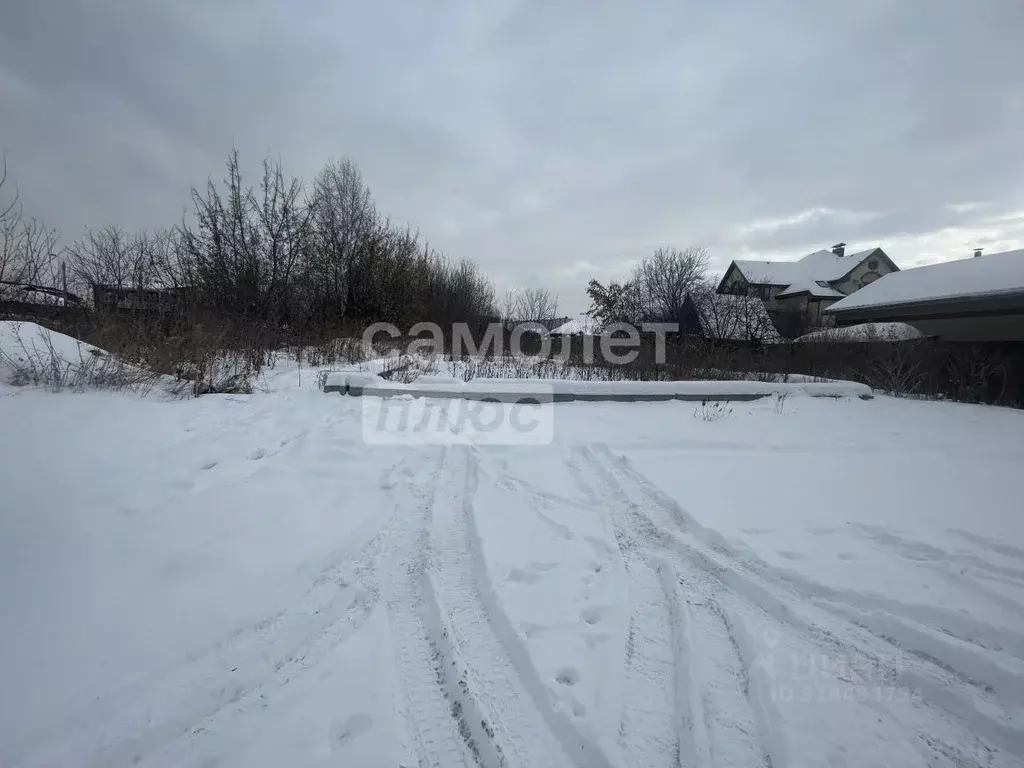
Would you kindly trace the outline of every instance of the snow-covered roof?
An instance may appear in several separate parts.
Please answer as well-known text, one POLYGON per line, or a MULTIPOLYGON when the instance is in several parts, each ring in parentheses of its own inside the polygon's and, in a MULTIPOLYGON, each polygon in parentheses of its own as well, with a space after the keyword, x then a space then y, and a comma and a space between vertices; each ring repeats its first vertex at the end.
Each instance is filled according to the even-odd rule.
POLYGON ((972 257, 924 266, 888 274, 833 305, 826 311, 839 312, 860 308, 897 305, 948 299, 981 297, 1024 292, 1024 249, 976 257, 972 257))
POLYGON ((817 298, 844 298, 844 294, 832 288, 823 280, 800 280, 791 284, 784 290, 776 294, 780 298, 807 293, 812 297, 817 298))
POLYGON ((594 318, 585 315, 569 321, 557 327, 549 332, 553 335, 590 335, 599 334, 601 329, 601 325, 599 321, 594 318))
POLYGON ((865 259, 881 249, 875 248, 843 256, 839 256, 829 250, 819 250, 795 261, 772 261, 738 260, 733 263, 749 283, 789 286, 799 283, 814 283, 819 280, 829 282, 841 279, 865 259))
POLYGON ((778 342, 781 338, 762 301, 755 297, 724 294, 720 294, 710 291, 703 291, 691 295, 699 317, 702 331, 705 337, 728 340, 757 341, 768 343, 778 342))
POLYGON ((923 334, 913 326, 898 322, 882 322, 878 323, 867 323, 842 327, 829 328, 808 333, 795 339, 796 342, 859 342, 882 341, 902 341, 923 338, 923 334))

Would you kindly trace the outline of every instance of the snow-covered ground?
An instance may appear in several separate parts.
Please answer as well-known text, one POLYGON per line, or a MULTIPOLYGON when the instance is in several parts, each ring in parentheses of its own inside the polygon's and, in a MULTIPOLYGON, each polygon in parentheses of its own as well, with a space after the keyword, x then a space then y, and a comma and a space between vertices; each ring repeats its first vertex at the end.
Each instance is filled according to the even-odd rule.
POLYGON ((1024 413, 993 408, 895 399, 758 401, 707 411, 685 402, 555 404, 553 441, 540 446, 372 445, 362 438, 361 399, 321 394, 313 372, 279 368, 267 376, 267 392, 169 402, 103 393, 60 394, 0 386, 0 766, 622 766, 993 766, 1024 765, 1024 520, 1019 499, 1024 413))

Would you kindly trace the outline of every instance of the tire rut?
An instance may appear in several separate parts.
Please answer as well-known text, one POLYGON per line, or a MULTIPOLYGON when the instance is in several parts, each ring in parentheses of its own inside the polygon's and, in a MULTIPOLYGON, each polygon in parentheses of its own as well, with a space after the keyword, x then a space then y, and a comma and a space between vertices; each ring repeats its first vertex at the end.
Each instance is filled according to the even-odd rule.
POLYGON ((683 562, 673 562, 651 552, 667 550, 669 542, 663 533, 633 504, 606 465, 588 448, 574 449, 573 466, 591 500, 609 513, 630 579, 633 599, 630 640, 627 644, 627 698, 658 702, 657 711, 624 735, 630 754, 652 743, 646 731, 657 725, 656 749, 647 757, 637 759, 637 765, 714 765, 771 766, 772 762, 760 733, 765 726, 749 699, 750 682, 747 667, 717 598, 720 586, 683 562), (635 654, 642 651, 649 657, 640 666, 658 667, 661 688, 674 688, 671 698, 657 696, 630 671, 637 666, 635 654), (669 637, 659 645, 638 645, 636 634, 643 625, 660 626, 659 616, 668 622, 669 637), (667 754, 662 747, 667 742, 674 744, 674 754, 667 754), (649 597, 657 588, 657 600, 652 609, 649 597))
POLYGON ((289 607, 235 631, 216 644, 110 695, 107 699, 95 702, 86 712, 63 723, 59 731, 22 745, 21 752, 33 754, 29 765, 61 762, 64 755, 75 764, 136 765, 175 748, 176 742, 202 738, 205 733, 234 727, 250 703, 259 700, 262 707, 279 691, 353 635, 369 617, 381 596, 373 566, 381 551, 387 523, 359 549, 340 550, 335 560, 322 569, 307 589, 289 607), (152 707, 140 710, 139 701, 152 702, 152 707))
MULTIPOLYGON (((818 594, 801 591, 802 581, 795 584, 752 556, 740 562, 717 532, 706 529, 683 512, 647 479, 613 455, 604 445, 588 451, 594 473, 607 477, 610 490, 640 523, 642 529, 653 545, 667 554, 679 571, 683 590, 691 590, 693 584, 708 584, 716 598, 721 617, 743 658, 754 664, 760 651, 743 625, 758 614, 779 632, 795 632, 805 641, 823 650, 826 658, 849 659, 855 673, 888 687, 920 691, 917 709, 925 708, 938 731, 956 728, 966 740, 980 736, 1015 757, 1024 756, 1024 732, 1010 722, 986 691, 965 684, 961 677, 948 671, 939 660, 925 659, 856 621, 849 605, 833 605, 818 594), (632 496, 626 487, 636 490, 632 496)), ((762 726, 762 734, 770 743, 778 714, 775 702, 763 691, 756 697, 748 696, 762 726)), ((786 745, 767 743, 767 754, 779 764, 785 759, 786 745)), ((923 731, 919 736, 926 744, 936 741, 923 731)))
POLYGON ((482 559, 481 544, 475 525, 473 501, 478 480, 476 453, 471 449, 455 446, 436 489, 431 510, 431 548, 433 556, 429 579, 434 599, 429 607, 443 635, 441 643, 451 651, 446 666, 457 673, 459 689, 464 693, 462 707, 475 716, 469 727, 486 766, 608 766, 607 759, 575 730, 568 718, 552 709, 548 695, 513 627, 498 605, 482 559))
POLYGON ((397 708, 412 741, 405 746, 406 751, 413 752, 420 768, 443 768, 479 765, 479 752, 472 749, 470 736, 459 726, 464 708, 451 681, 449 666, 425 618, 427 598, 424 593, 428 552, 428 528, 433 495, 440 482, 447 457, 446 451, 442 450, 436 467, 425 481, 414 478, 403 485, 412 498, 403 500, 409 508, 392 544, 394 555, 389 568, 391 575, 387 588, 387 605, 394 665, 397 673, 399 690, 397 708))
POLYGON ((673 768, 684 763, 693 764, 693 750, 683 748, 693 743, 683 732, 680 703, 684 697, 684 683, 678 668, 681 642, 679 636, 679 605, 674 603, 675 596, 668 588, 673 577, 665 578, 667 565, 650 557, 642 539, 623 507, 608 503, 612 489, 599 473, 583 471, 594 464, 587 449, 572 447, 570 451, 569 468, 575 482, 591 505, 603 510, 608 516, 629 584, 630 616, 624 651, 623 699, 618 732, 618 741, 627 764, 636 768, 662 766, 673 768))

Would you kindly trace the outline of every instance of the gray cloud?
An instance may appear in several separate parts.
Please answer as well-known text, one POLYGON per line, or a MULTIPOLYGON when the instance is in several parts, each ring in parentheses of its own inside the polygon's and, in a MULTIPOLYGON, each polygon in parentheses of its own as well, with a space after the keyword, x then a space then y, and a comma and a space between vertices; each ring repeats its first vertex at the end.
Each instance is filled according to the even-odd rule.
POLYGON ((882 245, 904 266, 963 255, 976 243, 992 250, 1024 244, 1024 96, 1023 7, 1018 0, 934 0, 761 3, 498 1, 443 0, 431 4, 311 2, 298 6, 269 0, 199 3, 50 0, 8 4, 0 30, 0 143, 28 207, 73 238, 85 225, 116 221, 132 227, 172 223, 187 205, 189 186, 220 175, 226 153, 234 144, 251 165, 270 152, 307 179, 328 159, 349 155, 360 164, 382 210, 419 228, 452 256, 475 258, 502 283, 551 283, 571 311, 584 308, 583 286, 591 274, 606 280, 658 245, 708 244, 718 268, 749 253, 793 256, 843 239, 855 246, 882 245))

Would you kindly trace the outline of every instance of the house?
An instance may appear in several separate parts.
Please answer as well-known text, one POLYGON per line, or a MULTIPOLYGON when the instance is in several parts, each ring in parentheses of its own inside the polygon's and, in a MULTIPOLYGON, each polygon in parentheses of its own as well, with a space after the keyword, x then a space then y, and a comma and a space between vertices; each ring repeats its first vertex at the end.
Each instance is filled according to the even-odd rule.
POLYGON ((899 322, 909 324, 925 335, 949 341, 1024 341, 1024 249, 982 256, 980 248, 971 257, 914 268, 887 275, 858 292, 835 303, 825 311, 839 325, 850 325, 868 322, 899 322))
POLYGON ((900 270, 882 249, 878 247, 847 255, 845 243, 839 243, 830 250, 818 250, 796 261, 767 261, 733 260, 716 290, 720 294, 754 296, 764 301, 770 310, 780 313, 800 314, 806 326, 815 327, 827 323, 824 309, 886 275, 900 270))
POLYGON ((721 294, 707 290, 689 293, 683 301, 681 328, 682 333, 720 341, 745 342, 757 344, 780 342, 781 337, 763 301, 756 297, 747 295, 721 294))

